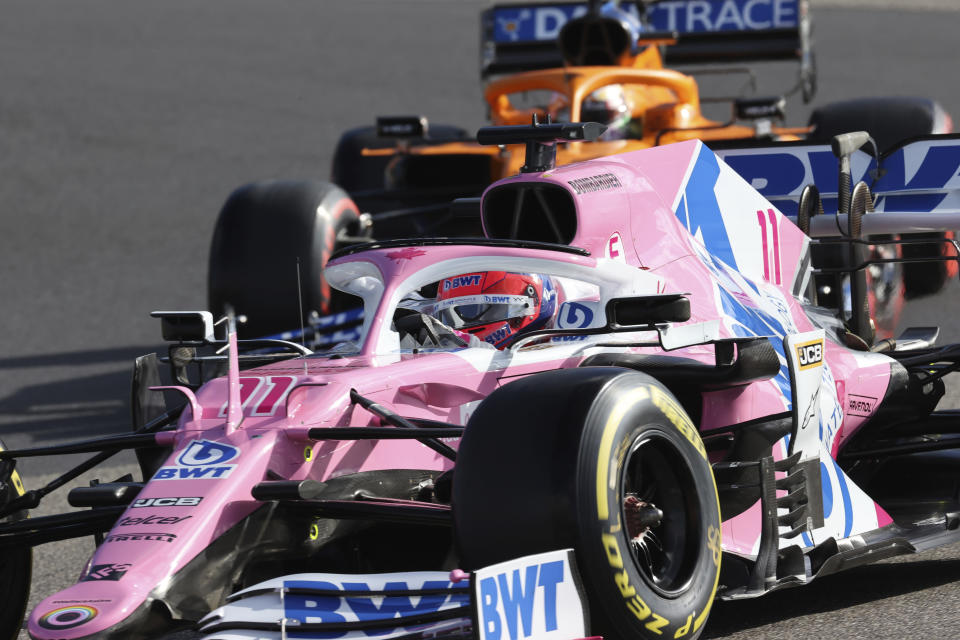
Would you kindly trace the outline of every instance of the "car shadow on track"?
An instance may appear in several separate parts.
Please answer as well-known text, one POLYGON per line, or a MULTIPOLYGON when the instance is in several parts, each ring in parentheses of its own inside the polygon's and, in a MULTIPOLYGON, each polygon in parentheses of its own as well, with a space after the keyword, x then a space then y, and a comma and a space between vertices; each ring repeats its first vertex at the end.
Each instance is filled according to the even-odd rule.
POLYGON ((808 586, 784 589, 755 599, 735 601, 716 601, 702 639, 718 638, 780 622, 789 618, 833 612, 901 595, 917 592, 955 582, 960 574, 960 559, 945 560, 922 560, 869 565, 816 580, 808 586))
POLYGON ((26 439, 38 445, 61 441, 127 432, 130 428, 130 402, 132 365, 136 357, 158 350, 153 346, 141 346, 0 359, 0 393, 5 393, 0 398, 0 436, 9 442, 26 439))

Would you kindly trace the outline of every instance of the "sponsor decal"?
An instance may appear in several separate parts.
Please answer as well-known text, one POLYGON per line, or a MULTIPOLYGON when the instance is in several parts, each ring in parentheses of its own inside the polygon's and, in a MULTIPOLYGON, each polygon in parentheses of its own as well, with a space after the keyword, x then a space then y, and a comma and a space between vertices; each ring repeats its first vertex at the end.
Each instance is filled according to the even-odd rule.
POLYGON ((478 620, 477 635, 480 640, 516 640, 520 638, 565 639, 586 635, 584 610, 582 598, 573 575, 571 551, 562 550, 521 558, 484 568, 476 572, 473 586, 478 620))
POLYGON ((503 324, 502 326, 485 337, 485 341, 494 345, 508 337, 510 333, 510 328, 508 324, 503 324))
POLYGON ((159 469, 153 478, 155 480, 185 479, 216 479, 228 477, 236 465, 226 465, 217 467, 202 467, 198 468, 180 467, 163 467, 159 469))
MULTIPOLYGON (((677 31, 681 33, 705 33, 751 31, 775 29, 796 29, 800 18, 798 0, 708 0, 680 1, 674 0, 650 5, 646 11, 654 31, 677 31)), ((587 11, 586 2, 553 5, 498 7, 494 10, 493 38, 494 42, 522 42, 554 40, 558 37, 560 30, 569 20, 584 15, 587 11)), ((624 3, 619 9, 638 18, 636 6, 624 3)))
MULTIPOLYGON (((404 580, 388 581, 380 587, 363 581, 360 575, 357 581, 303 580, 283 580, 284 596, 283 601, 284 617, 295 624, 318 623, 336 623, 375 620, 397 620, 397 626, 402 626, 402 617, 417 616, 446 609, 464 607, 470 603, 469 593, 466 589, 452 590, 453 585, 448 579, 408 581, 404 580), (397 595, 364 595, 369 591, 397 592, 397 595), (411 591, 430 590, 432 594, 412 595, 411 591), (308 591, 320 591, 324 595, 313 595, 308 591), (339 591, 349 592, 340 597, 334 594, 339 591)), ((333 638, 345 635, 345 631, 341 633, 333 632, 323 636, 333 638)))
POLYGON ((40 627, 51 630, 61 630, 70 629, 81 625, 96 617, 98 613, 97 608, 87 605, 73 605, 52 610, 43 615, 37 620, 40 627))
POLYGON ((817 339, 817 340, 806 342, 796 346, 798 358, 799 369, 803 370, 815 367, 821 366, 823 361, 823 339, 817 339))
POLYGON ((587 336, 552 336, 549 341, 552 343, 560 343, 579 342, 587 340, 587 336))
POLYGON ((143 517, 123 517, 117 524, 117 526, 155 525, 160 525, 164 526, 177 524, 183 520, 191 518, 193 516, 183 516, 179 517, 171 516, 159 516, 154 514, 143 517))
POLYGON ((796 0, 713 0, 709 2, 665 2, 659 5, 653 5, 651 20, 657 28, 670 31, 676 30, 685 33, 696 33, 795 28, 798 23, 799 14, 796 0))
POLYGON ((869 417, 873 412, 877 404, 878 398, 853 394, 849 394, 847 404, 847 413, 854 416, 869 417))
POLYGON ((528 9, 523 9, 514 14, 505 16, 501 15, 496 15, 497 27, 497 33, 502 40, 513 41, 517 41, 522 30, 523 23, 531 18, 532 12, 528 9))
POLYGON ((469 274, 447 279, 443 282, 443 287, 445 291, 462 287, 479 285, 481 281, 482 277, 480 274, 469 274))
POLYGON ((51 602, 54 604, 85 604, 108 603, 113 602, 113 599, 90 599, 76 600, 73 599, 69 600, 52 600, 51 602))
POLYGON ((585 304, 574 302, 566 302, 561 307, 559 318, 559 325, 562 329, 585 328, 589 327, 592 323, 595 315, 593 309, 589 306, 585 304))
POLYGON ((653 402, 694 447, 705 460, 708 456, 702 440, 697 430, 681 406, 676 403, 672 398, 657 387, 651 386, 649 390, 653 402))
POLYGON ((118 533, 109 535, 104 541, 108 543, 114 542, 141 541, 158 541, 171 543, 176 539, 176 535, 168 533, 141 533, 118 533))
POLYGON ((177 458, 177 465, 173 466, 161 467, 154 476, 153 480, 206 479, 218 479, 228 477, 236 465, 232 464, 223 464, 237 458, 240 452, 238 448, 227 444, 205 440, 194 440, 186 447, 177 458))
POLYGON ((90 581, 119 581, 131 566, 131 564, 125 563, 115 563, 113 564, 103 564, 91 566, 90 572, 81 580, 85 582, 90 581))
POLYGON ((181 453, 177 460, 180 465, 191 466, 203 466, 220 464, 233 459, 239 455, 239 449, 230 445, 206 440, 192 441, 181 453))
POLYGON ((606 173, 568 181, 568 183, 574 190, 577 195, 618 188, 622 187, 621 183, 615 175, 610 173, 606 173))
MULTIPOLYGON (((894 151, 883 160, 884 173, 874 182, 871 176, 876 167, 872 157, 862 152, 855 153, 852 160, 853 181, 865 180, 873 185, 876 211, 915 211, 932 212, 949 208, 948 191, 957 189, 960 172, 960 147, 955 140, 917 141, 894 151)), ((782 213, 796 216, 798 196, 805 185, 811 183, 819 184, 825 212, 836 212, 838 183, 837 162, 829 147, 819 146, 787 148, 722 150, 718 152, 725 162, 762 194, 775 202, 782 213)))
POLYGON ((190 507, 199 505, 203 497, 159 497, 157 498, 144 498, 135 500, 131 506, 132 508, 155 507, 190 507))
POLYGON ((493 39, 497 42, 518 42, 555 40, 564 24, 569 20, 586 14, 587 6, 569 5, 558 6, 522 7, 504 7, 495 9, 495 21, 493 39))

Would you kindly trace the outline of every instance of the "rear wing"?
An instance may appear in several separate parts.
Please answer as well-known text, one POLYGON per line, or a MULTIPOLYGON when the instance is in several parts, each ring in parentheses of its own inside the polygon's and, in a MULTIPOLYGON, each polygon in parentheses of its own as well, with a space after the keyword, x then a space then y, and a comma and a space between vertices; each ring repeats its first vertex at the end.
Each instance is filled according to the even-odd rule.
MULTIPOLYGON (((802 73, 813 74, 810 14, 807 0, 672 0, 668 2, 649 3, 647 10, 647 30, 655 32, 673 32, 678 34, 677 43, 666 47, 666 63, 702 63, 799 59, 802 73)), ((588 2, 556 2, 495 5, 481 14, 481 78, 498 74, 564 66, 556 42, 561 28, 568 20, 587 14, 588 2)), ((633 3, 624 3, 621 9, 639 18, 637 8, 633 3)))
MULTIPOLYGON (((925 136, 902 142, 880 155, 880 171, 874 156, 861 150, 851 156, 852 182, 865 181, 873 190, 876 212, 960 214, 960 133, 925 136)), ((796 216, 801 192, 807 184, 815 184, 820 192, 825 213, 832 214, 837 212, 838 164, 829 144, 811 145, 803 142, 754 147, 722 148, 723 144, 708 143, 712 150, 783 213, 789 216, 796 216)))

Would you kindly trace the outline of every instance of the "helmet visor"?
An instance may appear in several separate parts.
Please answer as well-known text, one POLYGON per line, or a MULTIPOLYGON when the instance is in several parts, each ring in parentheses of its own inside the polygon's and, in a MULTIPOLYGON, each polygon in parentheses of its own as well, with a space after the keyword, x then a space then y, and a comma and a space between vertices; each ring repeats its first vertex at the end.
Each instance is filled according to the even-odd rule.
POLYGON ((537 312, 533 297, 519 295, 480 294, 446 299, 438 302, 434 306, 434 314, 443 323, 456 328, 462 328, 480 325, 533 315, 537 312))

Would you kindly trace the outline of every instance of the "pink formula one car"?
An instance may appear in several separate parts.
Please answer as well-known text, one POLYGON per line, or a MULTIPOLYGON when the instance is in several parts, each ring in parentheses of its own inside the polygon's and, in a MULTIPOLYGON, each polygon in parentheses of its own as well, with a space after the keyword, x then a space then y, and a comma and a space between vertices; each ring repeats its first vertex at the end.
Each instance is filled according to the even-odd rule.
MULTIPOLYGON (((362 323, 354 338, 318 352, 279 340, 237 341, 232 317, 216 324, 208 312, 161 312, 173 382, 162 386, 154 356, 137 361, 138 433, 89 442, 0 453, 2 636, 14 637, 29 587, 29 546, 66 537, 95 534, 99 544, 77 584, 45 598, 27 618, 31 638, 155 638, 187 628, 207 638, 561 638, 694 638, 704 630, 714 598, 749 598, 866 562, 960 539, 957 446, 956 417, 933 410, 943 393, 942 376, 960 367, 960 347, 933 348, 936 329, 910 329, 901 339, 872 344, 861 274, 870 261, 860 236, 958 228, 957 214, 866 213, 867 185, 854 187, 840 218, 818 216, 812 190, 801 198, 798 228, 703 144, 692 141, 554 168, 553 144, 596 137, 595 124, 565 124, 482 129, 481 143, 528 143, 525 172, 491 185, 479 205, 486 238, 397 240, 351 247, 329 262, 328 283, 363 300, 362 323), (30 455, 103 450, 83 470, 121 448, 138 448, 145 479, 73 489, 70 503, 92 509, 58 516, 23 518, 52 487, 24 490, 12 461, 30 455), (854 303, 844 318, 815 305, 809 256, 815 238, 840 232, 854 303), (148 387, 173 389, 184 404, 151 419, 148 387), (196 366, 226 373, 201 384, 196 366)), ((834 144, 844 158, 863 142, 852 133, 834 144)))

